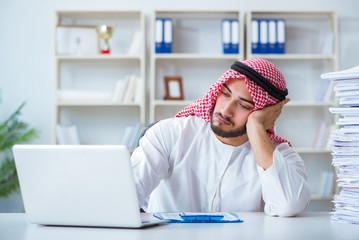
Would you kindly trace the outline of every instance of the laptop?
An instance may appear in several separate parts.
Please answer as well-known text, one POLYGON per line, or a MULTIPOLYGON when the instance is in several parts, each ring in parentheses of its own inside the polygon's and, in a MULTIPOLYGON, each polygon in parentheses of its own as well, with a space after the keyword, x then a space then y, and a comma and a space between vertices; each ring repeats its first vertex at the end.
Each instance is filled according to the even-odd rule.
POLYGON ((51 225, 82 226, 138 228, 165 222, 154 217, 149 213, 140 213, 135 184, 130 161, 130 154, 126 146, 120 145, 14 145, 13 150, 25 211, 29 222, 34 224, 51 225))

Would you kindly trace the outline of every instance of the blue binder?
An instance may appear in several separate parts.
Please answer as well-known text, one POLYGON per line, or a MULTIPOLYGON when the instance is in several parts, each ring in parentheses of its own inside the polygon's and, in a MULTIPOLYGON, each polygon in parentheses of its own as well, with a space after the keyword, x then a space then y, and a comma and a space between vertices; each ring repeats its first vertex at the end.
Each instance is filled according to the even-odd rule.
POLYGON ((278 50, 277 49, 278 46, 277 41, 277 22, 275 19, 271 19, 269 20, 268 21, 268 41, 269 45, 268 49, 268 53, 277 53, 278 50))
POLYGON ((285 53, 286 43, 286 23, 284 19, 278 19, 277 22, 277 53, 283 54, 285 53))
POLYGON ((167 212, 162 213, 158 212, 153 214, 153 216, 162 220, 169 220, 168 224, 169 223, 240 223, 244 221, 238 217, 238 215, 232 212, 205 213, 197 212, 184 212, 180 213, 172 212, 174 213, 169 212, 165 213, 167 212))
POLYGON ((259 20, 257 19, 252 19, 251 22, 251 42, 252 54, 256 54, 260 52, 259 49, 259 20))
POLYGON ((231 52, 231 20, 229 19, 223 19, 222 22, 222 35, 223 53, 226 54, 230 54, 231 52))
POLYGON ((261 54, 265 54, 268 53, 268 44, 269 46, 268 39, 268 21, 265 19, 260 19, 259 22, 259 33, 260 31, 259 38, 259 45, 260 43, 259 51, 261 54))
POLYGON ((173 29, 173 23, 172 19, 168 18, 167 18, 162 21, 164 21, 163 25, 164 33, 164 39, 163 37, 164 47, 163 52, 166 53, 172 53, 173 29))
POLYGON ((155 53, 163 53, 164 49, 163 42, 164 34, 163 19, 161 18, 156 18, 155 23, 155 53))
POLYGON ((231 53, 234 54, 238 54, 239 52, 239 21, 237 19, 233 19, 232 21, 231 19, 231 53))

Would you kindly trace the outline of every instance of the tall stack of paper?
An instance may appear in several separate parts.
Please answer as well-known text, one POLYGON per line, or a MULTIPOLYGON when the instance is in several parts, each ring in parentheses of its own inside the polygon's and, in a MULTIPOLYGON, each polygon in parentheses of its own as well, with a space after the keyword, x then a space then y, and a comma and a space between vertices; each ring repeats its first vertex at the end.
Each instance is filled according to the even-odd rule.
POLYGON ((359 224, 359 66, 350 69, 338 72, 327 73, 322 75, 322 79, 329 79, 335 82, 334 92, 339 101, 340 106, 329 109, 332 114, 338 114, 340 118, 337 122, 339 129, 334 132, 331 141, 333 160, 333 165, 337 171, 337 179, 338 185, 341 189, 339 194, 335 196, 334 201, 335 208, 332 214, 332 221, 359 224))

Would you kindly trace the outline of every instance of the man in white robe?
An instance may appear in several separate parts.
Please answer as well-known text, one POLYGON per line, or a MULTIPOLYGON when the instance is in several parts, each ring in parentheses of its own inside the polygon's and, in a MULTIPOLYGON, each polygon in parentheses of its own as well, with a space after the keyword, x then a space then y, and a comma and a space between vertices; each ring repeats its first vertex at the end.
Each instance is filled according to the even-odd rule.
POLYGON ((241 62, 236 62, 212 87, 206 95, 178 113, 175 118, 163 120, 152 126, 140 140, 140 144, 131 157, 139 202, 139 206, 143 206, 148 212, 183 212, 264 211, 269 215, 284 216, 293 216, 304 210, 310 201, 310 191, 306 179, 306 174, 303 161, 293 149, 288 141, 276 135, 273 129, 275 121, 279 117, 282 107, 290 100, 285 98, 287 92, 284 77, 272 63, 261 59, 251 59, 241 62))

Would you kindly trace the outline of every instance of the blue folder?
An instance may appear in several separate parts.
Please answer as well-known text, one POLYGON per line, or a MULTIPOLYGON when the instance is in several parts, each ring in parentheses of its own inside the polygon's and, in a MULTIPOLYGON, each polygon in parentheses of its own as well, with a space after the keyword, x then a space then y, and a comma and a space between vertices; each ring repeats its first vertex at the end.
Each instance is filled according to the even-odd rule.
POLYGON ((251 24, 251 42, 252 54, 256 54, 260 52, 259 49, 259 20, 257 19, 252 19, 251 24))
POLYGON ((231 22, 231 53, 234 54, 238 54, 239 52, 239 21, 236 19, 232 19, 231 22))
POLYGON ((168 212, 166 213, 154 213, 153 215, 158 218, 162 220, 169 220, 168 224, 169 223, 237 223, 244 222, 237 215, 237 214, 230 212, 218 212, 214 213, 208 212, 209 213, 203 212, 205 213, 197 212, 184 212, 180 213, 176 212, 168 212))
POLYGON ((164 37, 164 34, 163 19, 161 18, 156 18, 155 23, 155 53, 163 53, 164 51, 164 45, 163 47, 164 41, 163 42, 164 37))
POLYGON ((223 53, 226 54, 231 54, 231 20, 229 19, 223 19, 222 22, 222 35, 223 53))

